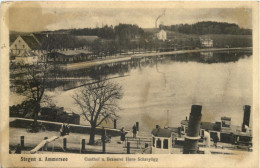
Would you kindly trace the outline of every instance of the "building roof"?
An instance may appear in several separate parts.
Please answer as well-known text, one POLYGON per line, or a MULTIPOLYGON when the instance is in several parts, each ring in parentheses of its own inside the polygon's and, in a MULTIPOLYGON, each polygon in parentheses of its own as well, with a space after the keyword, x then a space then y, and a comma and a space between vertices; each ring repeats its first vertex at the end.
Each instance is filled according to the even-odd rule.
POLYGON ((167 138, 171 137, 171 135, 172 131, 169 129, 165 129, 157 128, 152 130, 152 135, 159 137, 167 137, 167 138))
POLYGON ((225 117, 221 117, 221 120, 231 121, 231 117, 227 117, 223 116, 225 117))
POLYGON ((31 34, 41 43, 45 40, 47 39, 48 34, 35 33, 31 34))
POLYGON ((65 50, 67 51, 63 50, 65 51, 57 51, 58 53, 68 56, 78 55, 83 54, 89 54, 93 53, 87 50, 65 50))
POLYGON ((40 45, 35 38, 31 35, 22 35, 21 37, 32 50, 39 49, 40 49, 40 45))
POLYGON ((74 56, 83 54, 84 55, 91 54, 93 53, 87 50, 68 50, 66 51, 57 51, 49 53, 47 54, 51 57, 49 58, 53 58, 57 56, 61 57, 65 57, 69 58, 74 57, 74 56))

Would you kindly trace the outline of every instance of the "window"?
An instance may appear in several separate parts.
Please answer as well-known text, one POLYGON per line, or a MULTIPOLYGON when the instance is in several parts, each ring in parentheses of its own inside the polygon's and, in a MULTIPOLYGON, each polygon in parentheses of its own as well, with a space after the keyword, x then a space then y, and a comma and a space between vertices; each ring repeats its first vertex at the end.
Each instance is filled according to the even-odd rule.
POLYGON ((18 54, 20 54, 20 50, 18 50, 18 54))
POLYGON ((155 138, 153 136, 153 147, 155 147, 155 138))
POLYGON ((162 140, 158 139, 156 144, 156 148, 161 148, 161 141, 162 140))
POLYGON ((25 45, 23 45, 23 48, 25 48, 25 45))
POLYGON ((17 45, 15 43, 15 48, 17 48, 17 45))
POLYGON ((201 130, 201 135, 200 136, 204 137, 204 130, 205 129, 201 130))
POLYGON ((163 144, 163 149, 168 149, 168 139, 164 139, 163 144))

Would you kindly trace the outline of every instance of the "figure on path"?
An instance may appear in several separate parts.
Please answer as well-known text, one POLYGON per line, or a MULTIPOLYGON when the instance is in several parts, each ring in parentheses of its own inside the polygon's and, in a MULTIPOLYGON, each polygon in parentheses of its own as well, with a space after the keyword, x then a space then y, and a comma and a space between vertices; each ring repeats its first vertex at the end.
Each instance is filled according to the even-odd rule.
POLYGON ((65 134, 65 124, 64 122, 61 126, 60 131, 60 136, 64 136, 65 134))
POLYGON ((121 142, 121 143, 125 141, 125 131, 123 126, 120 133, 121 135, 121 140, 120 138, 121 142))
POLYGON ((65 127, 65 135, 69 135, 70 131, 70 126, 68 122, 67 125, 65 127))
POLYGON ((219 140, 218 135, 214 135, 213 138, 213 140, 215 148, 217 148, 217 143, 219 140))
POLYGON ((133 137, 135 140, 137 132, 137 128, 135 124, 134 123, 133 130, 133 137))

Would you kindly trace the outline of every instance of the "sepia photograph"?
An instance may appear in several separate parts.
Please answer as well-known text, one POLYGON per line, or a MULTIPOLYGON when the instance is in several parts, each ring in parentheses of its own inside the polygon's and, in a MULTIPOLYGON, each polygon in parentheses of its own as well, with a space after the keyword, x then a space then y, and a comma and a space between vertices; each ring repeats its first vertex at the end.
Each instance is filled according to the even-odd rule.
MULTIPOLYGON (((8 102, 5 110, 0 112, 8 117, 0 119, 6 123, 1 129, 7 132, 6 155, 17 158, 19 163, 48 162, 49 166, 53 162, 69 162, 68 154, 83 157, 82 162, 140 162, 144 163, 159 162, 160 157, 181 157, 184 162, 186 156, 236 157, 243 158, 257 154, 255 159, 258 159, 258 144, 258 83, 256 83, 258 56, 256 51, 254 37, 258 32, 254 17, 253 4, 246 3, 236 7, 231 4, 214 6, 208 4, 189 6, 193 4, 180 5, 176 2, 167 3, 153 2, 80 2, 76 3, 64 2, 5 2, 6 12, 1 16, 6 27, 7 39, 3 45, 6 52, 3 56, 6 62, 1 62, 8 70, 5 90, 8 96, 0 98, 8 102)), ((226 167, 233 167, 227 164, 226 167)))

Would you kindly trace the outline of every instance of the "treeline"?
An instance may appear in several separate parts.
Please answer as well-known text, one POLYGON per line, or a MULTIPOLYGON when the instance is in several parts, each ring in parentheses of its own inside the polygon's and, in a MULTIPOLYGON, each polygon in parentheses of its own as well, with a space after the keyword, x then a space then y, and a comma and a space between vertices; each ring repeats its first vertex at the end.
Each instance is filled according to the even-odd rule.
POLYGON ((144 33, 143 29, 137 26, 138 25, 126 24, 119 24, 114 27, 111 25, 112 26, 105 25, 104 27, 100 28, 91 28, 75 29, 71 30, 71 34, 73 35, 80 36, 98 36, 99 38, 108 39, 114 39, 119 38, 130 39, 128 40, 135 38, 136 36, 140 36, 144 33))
POLYGON ((104 27, 100 28, 91 28, 75 29, 71 30, 71 34, 73 35, 80 36, 97 36, 101 38, 107 39, 111 39, 114 38, 115 34, 113 26, 111 26, 105 25, 104 27))
POLYGON ((193 24, 181 24, 166 26, 164 25, 160 25, 160 28, 166 30, 173 31, 186 34, 197 34, 201 35, 206 34, 224 34, 243 35, 252 35, 252 30, 250 29, 246 29, 240 28, 237 24, 233 24, 224 22, 216 22, 208 21, 206 22, 200 22, 193 24))
POLYGON ((127 24, 121 24, 114 26, 110 26, 106 25, 101 28, 90 28, 76 29, 60 30, 48 32, 35 33, 37 38, 41 40, 41 49, 51 52, 57 49, 65 49, 86 48, 98 56, 109 56, 124 53, 129 53, 164 50, 176 50, 200 48, 201 46, 200 37, 204 35, 210 36, 214 42, 214 47, 245 47, 252 46, 252 30, 239 28, 239 26, 235 24, 214 22, 199 22, 191 25, 185 24, 174 25, 168 26, 160 25, 161 29, 167 30, 167 40, 163 41, 156 39, 156 33, 160 30, 150 31, 145 31, 137 25, 127 24), (81 36, 98 36, 98 38, 91 39, 81 36))
POLYGON ((50 50, 56 49, 71 48, 71 49, 80 47, 91 44, 87 41, 82 39, 79 39, 72 35, 68 34, 49 34, 48 37, 46 35, 43 40, 42 38, 41 44, 41 48, 44 50, 47 50, 52 51, 50 50))

